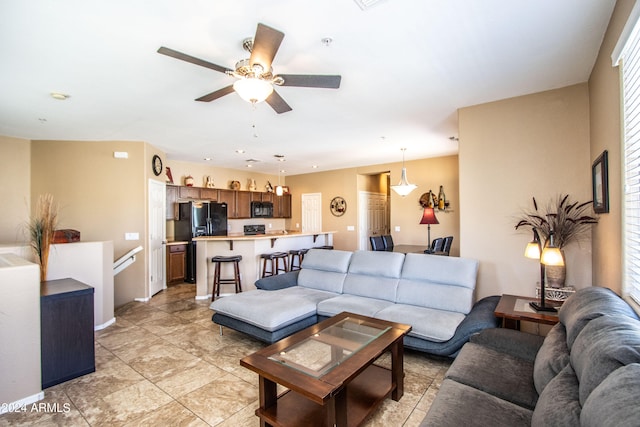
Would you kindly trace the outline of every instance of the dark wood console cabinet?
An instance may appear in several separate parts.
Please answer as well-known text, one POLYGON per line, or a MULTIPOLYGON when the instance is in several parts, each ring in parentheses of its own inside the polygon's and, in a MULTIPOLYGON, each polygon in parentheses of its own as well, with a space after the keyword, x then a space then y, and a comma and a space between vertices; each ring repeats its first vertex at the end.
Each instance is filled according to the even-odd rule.
POLYGON ((40 294, 41 314, 41 357, 42 389, 46 388, 95 371, 94 322, 94 288, 76 280, 69 278, 42 282, 40 294))

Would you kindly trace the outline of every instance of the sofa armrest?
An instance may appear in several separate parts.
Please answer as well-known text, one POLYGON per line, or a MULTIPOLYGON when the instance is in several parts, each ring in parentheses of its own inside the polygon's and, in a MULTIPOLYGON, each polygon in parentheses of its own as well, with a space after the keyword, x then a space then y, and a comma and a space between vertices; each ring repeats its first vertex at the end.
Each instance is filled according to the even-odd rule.
POLYGON ((454 336, 461 336, 466 337, 465 342, 471 336, 478 333, 483 330, 489 328, 496 328, 499 323, 499 319, 495 317, 494 312, 500 298, 499 296, 488 296, 476 302, 469 313, 465 318, 458 326, 454 336))
POLYGON ((265 277, 258 280, 255 283, 256 288, 264 290, 276 290, 296 286, 299 272, 299 270, 291 272, 265 277))
POLYGON ((510 329, 496 328, 485 330, 470 339, 471 342, 485 346, 501 352, 533 362, 544 340, 544 337, 510 329))

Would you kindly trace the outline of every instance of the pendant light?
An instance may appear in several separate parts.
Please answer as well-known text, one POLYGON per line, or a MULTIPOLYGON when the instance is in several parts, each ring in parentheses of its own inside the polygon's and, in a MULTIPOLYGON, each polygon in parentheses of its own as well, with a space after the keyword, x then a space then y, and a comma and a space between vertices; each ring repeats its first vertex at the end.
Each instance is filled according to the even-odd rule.
POLYGON ((279 168, 278 173, 278 184, 276 187, 275 192, 277 196, 282 196, 284 191, 283 192, 283 188, 280 184, 280 175, 281 171, 279 168))
POLYGON ((401 148, 403 155, 403 161, 402 166, 401 179, 398 185, 392 185, 391 188, 398 194, 403 197, 407 195, 413 191, 417 186, 408 182, 406 174, 406 170, 404 162, 404 153, 406 150, 406 148, 401 148))

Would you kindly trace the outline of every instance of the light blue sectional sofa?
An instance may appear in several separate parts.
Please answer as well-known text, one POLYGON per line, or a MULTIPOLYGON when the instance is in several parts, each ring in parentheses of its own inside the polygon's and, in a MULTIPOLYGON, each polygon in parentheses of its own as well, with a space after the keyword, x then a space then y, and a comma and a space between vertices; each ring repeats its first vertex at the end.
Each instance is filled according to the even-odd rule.
POLYGON ((256 284, 257 290, 226 296, 211 303, 213 322, 248 334, 267 343, 272 343, 327 318, 344 311, 411 325, 413 330, 404 340, 405 347, 443 356, 455 356, 470 336, 484 329, 497 327, 498 321, 492 313, 500 297, 487 297, 474 304, 474 294, 478 269, 478 260, 422 254, 406 254, 377 251, 350 251, 311 249, 305 256, 301 270, 258 280, 256 284))
POLYGON ((609 289, 598 287, 591 287, 580 290, 567 299, 559 311, 559 322, 543 337, 506 329, 488 329, 474 336, 462 349, 447 372, 444 380, 421 427, 496 426, 514 427, 523 426, 552 426, 615 427, 640 425, 640 406, 637 401, 640 394, 640 319, 628 304, 609 289))

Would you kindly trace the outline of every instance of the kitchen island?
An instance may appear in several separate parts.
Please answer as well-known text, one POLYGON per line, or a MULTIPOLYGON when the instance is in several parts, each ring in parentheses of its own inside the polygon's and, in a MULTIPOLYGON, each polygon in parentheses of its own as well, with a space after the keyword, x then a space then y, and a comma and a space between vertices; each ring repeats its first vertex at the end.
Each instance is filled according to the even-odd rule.
MULTIPOLYGON (((308 249, 321 246, 332 245, 334 231, 320 231, 318 232, 276 232, 256 235, 230 234, 226 236, 206 236, 193 238, 197 242, 196 259, 196 299, 211 299, 212 286, 214 269, 211 260, 212 256, 223 256, 242 255, 243 259, 240 263, 240 271, 243 291, 255 289, 254 283, 259 277, 261 273, 261 254, 276 252, 287 252, 292 249, 308 249)), ((223 264, 221 271, 222 277, 232 277, 232 266, 223 264)), ((221 295, 232 291, 234 286, 222 284, 221 295)))

